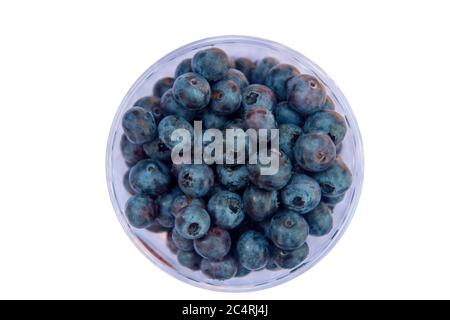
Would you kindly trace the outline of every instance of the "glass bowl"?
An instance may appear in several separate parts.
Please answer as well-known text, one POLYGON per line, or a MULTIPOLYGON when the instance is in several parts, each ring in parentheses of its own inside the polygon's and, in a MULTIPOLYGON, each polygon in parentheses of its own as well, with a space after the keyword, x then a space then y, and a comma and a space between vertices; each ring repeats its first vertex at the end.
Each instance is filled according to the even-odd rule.
POLYGON ((117 216, 126 233, 142 253, 162 270, 183 281, 196 286, 212 290, 236 292, 258 290, 281 284, 300 275, 312 267, 332 249, 347 228, 355 211, 361 191, 363 179, 363 150, 361 137, 357 123, 349 104, 338 87, 317 65, 301 54, 281 44, 263 39, 244 36, 222 36, 197 41, 184 46, 170 53, 155 63, 143 73, 130 89, 121 103, 114 119, 108 139, 106 161, 107 181, 110 197, 117 216), (226 280, 212 280, 199 271, 193 271, 180 265, 175 254, 167 247, 167 230, 155 224, 147 229, 135 229, 129 225, 124 215, 125 205, 130 195, 124 182, 124 177, 129 169, 121 153, 120 143, 123 132, 121 121, 123 115, 141 97, 152 95, 153 87, 156 81, 164 77, 173 77, 177 66, 182 60, 192 57, 197 51, 212 47, 222 48, 230 58, 248 57, 255 61, 267 57, 275 57, 282 63, 294 65, 304 74, 313 75, 321 81, 335 105, 335 110, 344 116, 348 129, 339 154, 353 174, 353 181, 343 200, 333 208, 333 228, 327 235, 320 237, 309 236, 307 240, 309 247, 309 255, 301 264, 292 269, 281 269, 274 271, 265 269, 253 272, 243 277, 236 277, 226 280))

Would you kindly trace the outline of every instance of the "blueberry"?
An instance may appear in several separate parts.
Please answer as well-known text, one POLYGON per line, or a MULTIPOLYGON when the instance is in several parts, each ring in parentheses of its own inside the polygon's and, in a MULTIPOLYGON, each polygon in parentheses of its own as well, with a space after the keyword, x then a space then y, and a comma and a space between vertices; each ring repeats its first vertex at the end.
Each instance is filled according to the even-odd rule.
POLYGON ((342 201, 345 197, 345 193, 342 194, 335 197, 322 196, 322 202, 323 202, 329 206, 330 208, 334 208, 334 206, 342 201))
POLYGON ((132 189, 130 184, 129 181, 129 171, 130 170, 126 171, 123 177, 123 184, 125 189, 129 194, 134 195, 136 194, 136 191, 132 189))
POLYGON ((238 262, 237 271, 235 275, 235 277, 243 277, 249 274, 250 272, 251 274, 251 270, 249 270, 244 267, 239 263, 238 262))
POLYGON ((160 99, 159 97, 151 96, 146 96, 141 98, 134 103, 134 106, 141 107, 148 111, 152 113, 154 117, 156 122, 158 123, 162 116, 162 112, 160 104, 160 99))
POLYGON ((286 155, 291 161, 294 160, 294 147, 298 139, 302 134, 302 129, 296 125, 290 124, 282 124, 279 128, 279 147, 286 155))
POLYGON ((236 69, 229 69, 227 73, 227 74, 223 80, 230 80, 234 82, 239 86, 241 93, 243 92, 245 88, 249 85, 248 78, 240 71, 236 69))
POLYGON ((193 240, 182 237, 175 228, 171 231, 172 240, 177 249, 183 251, 193 251, 194 249, 194 245, 193 240))
POLYGON ((139 196, 133 196, 129 198, 125 206, 125 215, 129 224, 133 227, 138 228, 146 228, 150 226, 154 222, 157 215, 157 207, 153 199, 147 196, 137 195, 139 196))
POLYGON ((242 103, 244 111, 247 111, 250 107, 257 106, 264 107, 272 113, 275 108, 277 103, 275 95, 271 89, 263 85, 257 84, 253 84, 246 87, 242 94, 242 103))
POLYGON ((172 134, 175 130, 180 129, 184 129, 189 131, 192 139, 194 132, 193 127, 189 122, 182 118, 175 116, 171 115, 167 116, 161 120, 158 126, 158 132, 160 140, 165 143, 165 144, 170 150, 181 141, 177 139, 172 138, 172 134))
POLYGON ((309 231, 308 225, 305 219, 294 211, 285 210, 280 212, 273 216, 270 225, 270 233, 271 239, 276 246, 282 249, 287 250, 292 250, 297 248, 304 244, 307 238, 309 231))
POLYGON ((266 269, 272 271, 276 271, 280 269, 282 269, 276 264, 275 259, 275 253, 277 252, 274 246, 270 246, 269 255, 269 260, 266 266, 266 269))
POLYGON ((174 79, 170 77, 166 77, 161 79, 156 82, 153 88, 153 95, 158 97, 162 97, 164 93, 172 87, 174 83, 174 79))
POLYGON ((172 203, 176 197, 183 192, 178 188, 173 188, 170 192, 163 195, 157 198, 156 202, 158 206, 159 211, 159 215, 156 219, 158 223, 162 226, 166 228, 172 228, 174 225, 174 218, 171 212, 172 203))
POLYGON ((176 254, 178 252, 178 248, 175 245, 172 239, 172 232, 170 231, 169 230, 166 234, 166 245, 170 251, 171 252, 174 254, 176 254))
POLYGON ((235 68, 244 74, 247 79, 251 79, 253 70, 255 69, 256 65, 253 61, 249 59, 244 57, 239 57, 241 58, 237 58, 234 60, 235 66, 235 68))
POLYGON ((245 215, 243 209, 243 203, 240 196, 238 194, 227 191, 222 191, 213 195, 210 199, 208 203, 208 210, 214 223, 218 226, 225 229, 230 229, 234 228, 240 224, 243 220, 245 215))
MULTIPOLYGON (((265 190, 278 190, 284 187, 289 181, 291 177, 292 171, 292 166, 291 162, 283 151, 278 152, 279 158, 279 163, 277 172, 273 174, 263 174, 262 169, 263 168, 268 166, 260 164, 248 164, 247 166, 249 173, 249 177, 250 181, 258 187, 265 190)), ((278 151, 272 150, 271 153, 275 153, 278 151)))
POLYGON ((307 257, 309 253, 309 247, 306 242, 300 247, 292 251, 284 250, 277 248, 274 249, 274 259, 276 264, 280 267, 286 269, 291 269, 296 267, 300 265, 307 257))
POLYGON ((291 65, 287 64, 278 64, 269 70, 265 79, 265 85, 272 89, 276 96, 279 101, 283 101, 287 99, 287 90, 286 88, 288 80, 295 76, 300 75, 299 70, 295 67, 291 65))
POLYGON ((140 144, 151 141, 156 137, 156 123, 152 113, 140 107, 132 107, 125 113, 122 119, 122 125, 125 134, 131 143, 140 144))
POLYGON ((196 239, 204 236, 207 232, 210 226, 210 217, 207 211, 200 207, 191 205, 186 208, 186 209, 176 216, 175 221, 175 227, 178 233, 183 237, 187 239, 196 239))
POLYGON ((125 161, 128 166, 132 166, 141 160, 146 158, 146 154, 145 153, 142 145, 140 144, 135 144, 129 141, 127 137, 123 135, 120 142, 120 149, 125 161))
POLYGON ((143 149, 146 155, 151 159, 153 159, 163 161, 169 161, 171 158, 171 151, 166 145, 163 141, 158 138, 150 142, 146 143, 143 145, 143 149))
POLYGON ((317 112, 311 115, 307 118, 304 126, 304 130, 306 133, 315 132, 319 132, 323 133, 328 134, 337 147, 343 140, 345 136, 347 128, 346 126, 345 119, 337 112, 327 110, 329 111, 323 111, 317 112))
POLYGON ((222 80, 217 82, 212 85, 212 91, 211 96, 210 107, 212 111, 219 115, 228 115, 233 113, 239 109, 241 101, 241 94, 239 86, 235 82, 231 80, 222 80))
POLYGON ((178 175, 178 184, 181 190, 187 195, 193 197, 202 197, 208 194, 209 190, 213 186, 214 182, 214 174, 212 170, 208 165, 204 164, 194 164, 192 165, 184 165, 181 169, 178 175))
POLYGON ((208 277, 212 279, 221 280, 226 280, 232 278, 236 275, 237 271, 237 263, 235 259, 231 256, 226 256, 224 259, 216 261, 212 260, 204 259, 201 262, 201 271, 208 277))
POLYGON ((352 183, 352 175, 350 171, 346 165, 339 156, 336 159, 329 168, 321 172, 315 173, 313 174, 313 178, 318 182, 321 188, 322 195, 329 197, 335 197, 340 195, 347 191, 350 187, 352 183))
POLYGON ((277 211, 278 207, 278 196, 276 191, 267 191, 257 188, 254 186, 250 186, 244 191, 243 197, 244 211, 249 217, 255 221, 262 221, 270 217, 277 211))
POLYGON ((134 167, 131 168, 129 176, 129 181, 131 186, 137 193, 149 195, 158 196, 166 192, 170 188, 171 179, 169 169, 160 161, 149 159, 139 161, 134 167))
POLYGON ((230 250, 231 246, 231 238, 229 233, 225 230, 221 229, 217 227, 214 227, 209 229, 206 235, 200 238, 194 240, 194 246, 195 250, 198 254, 204 258, 212 260, 218 260, 223 258, 227 255, 230 250))
POLYGON ((295 145, 294 150, 295 158, 298 164, 304 169, 311 172, 317 172, 322 171, 328 168, 336 158, 336 148, 332 140, 328 135, 320 133, 308 133, 299 137, 295 145))
POLYGON ((304 122, 304 120, 302 116, 298 113, 289 107, 288 103, 285 101, 278 103, 275 109, 274 115, 276 120, 279 125, 284 124, 292 124, 298 126, 302 126, 304 122))
POLYGON ((251 230, 242 234, 237 243, 236 252, 237 257, 239 262, 246 268, 250 270, 257 270, 261 269, 265 267, 269 259, 269 243, 265 237, 261 233, 251 230))
POLYGON ((332 97, 327 96, 325 102, 322 106, 321 109, 324 110, 329 110, 334 111, 335 109, 335 105, 332 99, 330 98, 332 97))
POLYGON ((204 209, 206 209, 206 205, 203 199, 199 198, 194 198, 187 196, 183 194, 175 197, 172 203, 171 210, 172 215, 175 217, 179 214, 184 211, 185 208, 191 205, 200 207, 204 209))
POLYGON ((175 78, 177 78, 181 75, 190 72, 192 72, 191 63, 192 60, 189 58, 181 61, 176 68, 175 73, 175 78))
POLYGON ((266 219, 258 223, 258 227, 257 229, 261 231, 266 237, 270 238, 270 228, 271 218, 266 219))
POLYGON ((194 271, 200 270, 201 262, 202 260, 200 256, 196 253, 192 251, 179 251, 177 254, 177 259, 180 264, 181 265, 194 271))
POLYGON ((319 80, 312 76, 304 74, 292 78, 288 81, 287 86, 288 102, 290 107, 301 114, 311 114, 320 110, 321 110, 326 100, 326 90, 319 80))
POLYGON ((257 84, 263 84, 265 81, 267 74, 271 68, 279 64, 279 61, 276 59, 271 57, 267 57, 258 61, 252 73, 251 82, 257 84))
POLYGON ((203 114, 202 117, 202 125, 204 129, 219 129, 219 130, 223 129, 228 119, 226 117, 219 115, 208 108, 203 114))
POLYGON ((277 124, 276 123, 275 118, 271 112, 267 108, 260 106, 254 106, 247 109, 245 113, 245 122, 248 127, 256 130, 261 129, 272 129, 276 128, 277 124))
POLYGON ((170 89, 162 96, 161 101, 161 106, 160 104, 162 114, 163 116, 174 115, 178 117, 183 118, 188 121, 192 121, 194 119, 195 115, 195 111, 187 109, 179 105, 174 98, 173 89, 170 89))
POLYGON ((284 207, 288 209, 296 212, 302 214, 306 213, 314 209, 319 203, 321 199, 321 189, 319 185, 315 180, 310 177, 306 175, 298 174, 294 175, 289 183, 286 187, 282 189, 280 193, 281 203, 284 207))
POLYGON ((173 87, 173 91, 174 97, 177 103, 182 106, 190 110, 198 110, 203 108, 207 106, 210 100, 211 94, 211 89, 209 84, 207 80, 201 76, 194 73, 191 72, 180 75, 175 81, 173 87))
POLYGON ((197 73, 201 75, 209 81, 216 81, 220 80, 225 77, 230 67, 230 63, 227 54, 222 50, 218 48, 208 48, 210 49, 201 50, 195 54, 192 60, 192 70, 197 73))
POLYGON ((217 165, 216 168, 217 177, 220 183, 224 186, 229 190, 234 192, 242 189, 247 186, 249 181, 248 176, 248 168, 244 165, 229 166, 223 165, 217 165))
POLYGON ((315 209, 308 213, 303 216, 307 222, 309 226, 309 233, 314 236, 322 236, 328 234, 331 230, 333 226, 333 219, 331 213, 331 211, 327 205, 321 202, 315 209))

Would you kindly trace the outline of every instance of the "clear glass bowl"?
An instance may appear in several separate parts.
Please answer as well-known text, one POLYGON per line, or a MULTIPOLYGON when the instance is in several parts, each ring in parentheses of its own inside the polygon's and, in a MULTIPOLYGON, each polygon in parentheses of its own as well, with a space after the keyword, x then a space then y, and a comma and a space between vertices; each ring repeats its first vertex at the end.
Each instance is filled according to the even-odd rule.
POLYGON ((197 41, 182 47, 170 53, 148 68, 134 84, 124 98, 117 112, 112 125, 107 146, 106 165, 108 187, 113 206, 119 220, 125 231, 140 251, 161 269, 184 282, 200 287, 212 290, 236 292, 258 290, 274 286, 290 280, 300 275, 312 267, 332 249, 344 232, 351 220, 356 208, 362 188, 364 163, 362 142, 358 126, 349 104, 340 90, 336 85, 317 65, 301 54, 289 48, 278 43, 263 39, 243 36, 222 36, 197 41), (121 119, 125 111, 129 109, 141 97, 151 95, 154 83, 159 79, 164 77, 173 76, 176 67, 183 59, 190 58, 198 51, 210 47, 217 47, 222 49, 231 57, 247 57, 256 60, 269 56, 277 58, 280 62, 294 65, 303 73, 310 74, 320 79, 335 104, 336 111, 345 117, 348 128, 340 154, 353 175, 353 182, 351 187, 347 192, 343 201, 336 205, 333 215, 334 225, 330 233, 321 237, 315 237, 309 236, 307 242, 310 249, 309 255, 302 264, 291 270, 283 269, 276 271, 262 270, 253 272, 246 276, 223 281, 209 279, 200 271, 193 271, 182 266, 178 263, 176 255, 170 251, 166 244, 166 232, 151 232, 146 229, 134 229, 127 222, 124 216, 125 203, 130 196, 123 184, 124 175, 128 170, 120 150, 120 141, 123 131, 121 124, 121 119))

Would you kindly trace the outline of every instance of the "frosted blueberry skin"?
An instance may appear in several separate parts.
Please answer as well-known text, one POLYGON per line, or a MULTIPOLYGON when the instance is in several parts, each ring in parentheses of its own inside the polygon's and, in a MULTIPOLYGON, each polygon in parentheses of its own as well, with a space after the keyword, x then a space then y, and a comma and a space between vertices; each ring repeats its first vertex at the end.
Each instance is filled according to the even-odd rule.
POLYGON ((265 107, 261 106, 254 106, 248 108, 244 116, 247 127, 257 130, 262 129, 275 129, 277 126, 274 115, 265 107))
POLYGON ((245 89, 242 93, 242 105, 245 112, 251 107, 256 106, 264 107, 271 112, 273 112, 277 104, 276 97, 272 90, 266 86, 258 84, 251 84, 245 88, 245 89))
POLYGON ((201 264, 201 270, 203 274, 212 279, 221 280, 225 280, 233 278, 237 272, 238 265, 236 261, 233 257, 228 255, 224 258, 220 260, 216 261, 207 259, 202 259, 201 264))
POLYGON ((158 132, 159 138, 170 150, 181 141, 174 139, 173 140, 171 136, 174 131, 178 129, 184 129, 189 131, 192 139, 194 134, 194 130, 191 124, 183 118, 171 115, 166 117, 161 120, 158 126, 158 132))
POLYGON ((159 196, 156 200, 158 207, 159 214, 156 220, 160 225, 166 228, 173 228, 174 224, 174 218, 171 212, 171 209, 173 201, 178 195, 182 194, 182 191, 178 188, 173 188, 170 192, 163 195, 159 196))
POLYGON ((257 270, 261 269, 265 267, 269 259, 269 243, 264 235, 255 231, 251 230, 242 234, 237 243, 236 250, 236 255, 238 260, 240 264, 247 269, 252 270, 257 270))
POLYGON ((145 153, 142 145, 140 144, 135 144, 129 141, 127 137, 124 134, 121 138, 120 145, 121 152, 127 165, 129 166, 133 166, 134 165, 141 160, 146 158, 146 154, 145 153))
POLYGON ((328 234, 332 230, 333 224, 333 219, 330 208, 324 203, 320 203, 315 209, 308 213, 303 216, 307 222, 309 226, 309 234, 316 236, 322 236, 328 234))
POLYGON ((128 222, 132 227, 141 229, 149 227, 154 222, 157 215, 158 214, 157 207, 153 199, 147 196, 137 195, 129 198, 125 206, 125 215, 128 222))
POLYGON ((326 100, 326 90, 319 80, 310 75, 303 74, 291 78, 287 83, 287 95, 289 106, 296 111, 302 114, 311 114, 321 110, 326 100))
POLYGON ((172 231, 168 231, 166 234, 166 245, 170 251, 171 252, 174 254, 177 254, 178 250, 178 249, 175 245, 172 239, 172 231))
POLYGON ((296 125, 290 124, 283 124, 279 126, 279 144, 280 150, 284 152, 288 158, 292 161, 294 160, 294 147, 296 144, 296 142, 302 134, 302 129, 296 125))
POLYGON ((199 198, 193 198, 183 194, 175 197, 173 200, 171 208, 171 214, 175 217, 179 214, 184 211, 185 208, 191 205, 200 207, 204 209, 206 209, 206 205, 203 199, 199 198))
POLYGON ((335 197, 340 195, 346 192, 350 187, 352 183, 352 174, 345 163, 338 156, 329 168, 323 171, 317 173, 313 173, 312 176, 319 184, 321 188, 322 195, 329 197, 335 197))
POLYGON ((244 165, 229 166, 223 165, 216 165, 216 172, 218 180, 224 187, 233 192, 238 191, 243 189, 247 186, 249 181, 248 176, 248 168, 244 165))
POLYGON ((304 243, 302 246, 294 250, 289 251, 287 250, 283 250, 278 248, 274 248, 274 260, 277 265, 281 268, 287 269, 291 269, 296 267, 300 265, 307 257, 309 253, 309 247, 307 243, 304 243))
POLYGON ((180 264, 181 265, 185 267, 194 271, 196 271, 200 270, 201 263, 202 259, 198 254, 193 251, 178 251, 177 255, 177 259, 180 264))
POLYGON ((204 258, 212 260, 218 260, 223 258, 227 255, 230 250, 231 246, 231 238, 229 233, 225 230, 221 229, 217 227, 214 227, 209 229, 206 235, 198 239, 194 239, 194 248, 197 253, 204 258))
POLYGON ((125 134, 130 142, 136 144, 140 144, 152 141, 156 136, 156 123, 152 113, 140 107, 132 107, 125 113, 122 119, 122 125, 125 134))
POLYGON ((333 141, 336 146, 340 144, 343 140, 345 136, 347 128, 346 125, 345 120, 342 115, 334 111, 321 111, 313 114, 309 116, 306 120, 303 128, 306 133, 317 132, 328 134, 333 141))
POLYGON ((205 235, 209 229, 211 223, 209 214, 206 210, 200 207, 191 205, 186 208, 186 209, 176 216, 175 221, 175 227, 177 231, 183 238, 190 239, 197 239, 205 235))
POLYGON ((331 166, 336 157, 336 148, 332 140, 328 135, 321 133, 308 133, 299 137, 295 144, 294 151, 296 161, 302 168, 310 172, 319 172, 324 170, 331 166))
POLYGON ((280 201, 282 206, 297 213, 302 214, 309 212, 315 208, 320 202, 321 198, 321 189, 319 185, 315 180, 310 177, 306 175, 300 174, 295 174, 292 178, 288 185, 281 190, 280 195, 280 201))
POLYGON ((207 106, 210 100, 211 94, 211 89, 209 84, 207 80, 198 74, 190 72, 181 75, 178 77, 176 79, 173 86, 173 94, 175 99, 178 104, 190 110, 198 110, 203 108, 207 106))
POLYGON ((194 245, 193 240, 182 237, 175 228, 174 228, 171 233, 171 237, 174 244, 177 249, 183 251, 193 251, 194 249, 194 245))
MULTIPOLYGON (((279 166, 278 170, 275 174, 269 175, 261 175, 261 168, 265 167, 265 165, 261 165, 258 161, 258 164, 247 164, 247 168, 249 172, 249 178, 252 183, 258 187, 265 190, 278 190, 284 187, 289 181, 291 177, 292 173, 292 166, 291 162, 284 152, 280 151, 279 154, 279 166)), ((270 152, 276 152, 274 149, 270 152)))
POLYGON ((268 191, 260 189, 252 185, 250 185, 245 191, 243 195, 243 199, 244 209, 245 213, 254 221, 262 221, 270 217, 277 211, 278 207, 278 195, 276 191, 268 191))
POLYGON ((335 109, 335 105, 332 99, 330 98, 332 97, 327 96, 323 105, 321 109, 323 110, 327 110, 334 111, 335 109))
POLYGON ((176 68, 175 73, 175 78, 177 78, 181 75, 190 72, 192 72, 191 63, 192 60, 189 58, 181 61, 176 68))
MULTIPOLYGON (((207 108, 203 114, 201 119, 202 121, 202 125, 203 129, 217 129, 222 130, 228 120, 225 116, 219 115, 212 111, 211 109, 207 108)), ((208 144, 210 143, 209 141, 208 144)))
POLYGON ((265 57, 257 62, 255 68, 252 73, 251 80, 252 83, 257 84, 264 84, 267 74, 271 68, 279 64, 278 60, 272 57, 265 57))
POLYGON ((291 65, 287 64, 278 64, 269 70, 265 79, 265 85, 269 87, 275 94, 278 100, 278 101, 282 101, 287 100, 287 88, 286 90, 288 80, 295 76, 300 75, 300 71, 295 67, 291 65))
POLYGON ((191 65, 193 72, 199 74, 205 78, 209 81, 216 81, 220 80, 225 77, 230 67, 230 62, 228 57, 226 53, 222 50, 218 48, 211 48, 203 50, 197 52, 192 59, 192 63, 191 65))
POLYGON ((166 162, 171 160, 171 150, 166 146, 164 142, 157 138, 150 142, 143 144, 143 149, 145 153, 148 158, 162 161, 166 162))
POLYGON ((208 202, 208 210, 214 223, 218 226, 224 229, 232 229, 239 225, 243 221, 245 214, 243 208, 243 202, 241 198, 238 194, 227 191, 221 191, 216 193, 212 196, 208 202))
POLYGON ((294 211, 285 210, 278 213, 272 217, 270 225, 270 236, 273 243, 279 248, 286 250, 293 250, 299 247, 304 244, 306 240, 309 233, 309 228, 307 223, 305 219, 294 211))
POLYGON ((162 115, 162 117, 173 115, 184 119, 188 121, 192 121, 195 116, 195 111, 187 109, 183 107, 177 103, 174 97, 173 90, 169 89, 162 97, 160 106, 162 115))
POLYGON ((335 197, 322 196, 322 197, 321 201, 330 207, 330 209, 334 208, 334 206, 342 201, 345 197, 345 193, 342 194, 335 197))
POLYGON ((181 190, 187 195, 196 198, 206 196, 211 188, 214 184, 214 172, 208 165, 204 164, 193 164, 191 165, 183 165, 178 174, 178 184, 181 190))
POLYGON ((209 105, 212 111, 221 116, 228 115, 233 113, 239 109, 241 102, 241 96, 240 87, 234 81, 230 80, 222 80, 213 84, 211 90, 212 91, 211 96, 210 104, 209 105))
POLYGON ((234 82, 240 87, 241 93, 243 92, 245 88, 249 85, 248 78, 240 71, 236 69, 229 69, 226 75, 223 80, 230 80, 234 82))
POLYGON ((151 96, 147 96, 141 98, 134 103, 134 106, 141 107, 148 111, 152 113, 155 119, 156 123, 158 123, 162 116, 162 111, 160 105, 160 99, 159 97, 151 96))
POLYGON ((129 179, 130 185, 137 193, 147 195, 158 196, 168 191, 171 183, 171 179, 170 172, 166 165, 159 161, 150 159, 142 160, 130 169, 129 179))
POLYGON ((274 112, 275 118, 277 122, 279 125, 284 124, 292 124, 300 127, 301 126, 303 125, 304 121, 303 117, 298 113, 289 107, 288 103, 285 101, 278 103, 276 107, 274 112))
POLYGON ((163 94, 173 86, 174 82, 174 78, 170 77, 164 77, 166 78, 159 79, 155 84, 153 88, 153 95, 157 97, 162 97, 163 94))
POLYGON ((247 79, 251 79, 253 70, 255 69, 256 65, 253 61, 248 58, 242 57, 234 59, 235 67, 238 70, 244 74, 247 79))

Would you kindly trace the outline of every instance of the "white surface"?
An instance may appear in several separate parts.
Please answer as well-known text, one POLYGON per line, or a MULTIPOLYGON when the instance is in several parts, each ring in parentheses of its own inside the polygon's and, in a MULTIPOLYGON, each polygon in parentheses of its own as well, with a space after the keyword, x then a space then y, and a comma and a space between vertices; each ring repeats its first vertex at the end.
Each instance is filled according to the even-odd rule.
POLYGON ((449 76, 450 72, 449 7, 446 1, 277 1, 177 1, 173 3, 166 1, 3 1, 0 5, 0 137, 1 143, 0 176, 0 298, 188 298, 236 299, 383 298, 450 298, 450 211, 448 206, 450 185, 449 162, 450 149, 449 76), (363 193, 356 215, 346 234, 330 254, 306 274, 284 285, 258 292, 241 294, 215 293, 189 286, 160 271, 138 252, 122 230, 114 214, 106 189, 104 162, 107 135, 116 109, 129 87, 146 68, 166 53, 186 43, 205 37, 225 34, 253 35, 274 40, 298 50, 317 63, 336 81, 350 102, 358 119, 365 145, 366 175, 363 193))

